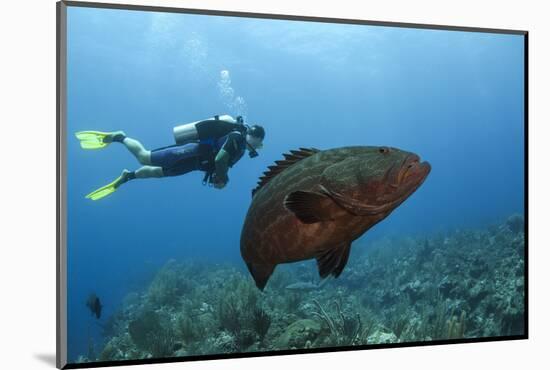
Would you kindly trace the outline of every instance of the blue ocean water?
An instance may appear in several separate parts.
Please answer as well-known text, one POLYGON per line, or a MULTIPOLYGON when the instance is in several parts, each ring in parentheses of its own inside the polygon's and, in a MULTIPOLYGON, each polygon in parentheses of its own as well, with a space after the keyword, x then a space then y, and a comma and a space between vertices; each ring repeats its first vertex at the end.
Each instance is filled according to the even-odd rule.
POLYGON ((100 343, 100 327, 85 305, 86 297, 94 291, 104 303, 103 318, 112 314, 127 293, 140 287, 170 258, 232 263, 243 268, 239 250, 240 231, 251 197, 251 191, 261 173, 287 150, 310 146, 322 149, 353 145, 387 145, 414 152, 432 164, 432 174, 414 195, 362 238, 427 233, 461 227, 484 225, 524 211, 523 62, 523 36, 513 35, 352 25, 69 7, 68 12, 68 297, 69 359, 87 352, 89 337, 100 343), (229 172, 230 182, 223 191, 201 185, 201 172, 178 177, 132 181, 104 200, 93 202, 83 196, 114 179, 125 168, 133 170, 140 166, 122 145, 114 144, 103 150, 82 150, 73 134, 80 130, 124 131, 150 149, 173 144, 172 126, 221 114, 243 115, 247 122, 263 124, 267 131, 261 155, 253 160, 245 156, 229 172))

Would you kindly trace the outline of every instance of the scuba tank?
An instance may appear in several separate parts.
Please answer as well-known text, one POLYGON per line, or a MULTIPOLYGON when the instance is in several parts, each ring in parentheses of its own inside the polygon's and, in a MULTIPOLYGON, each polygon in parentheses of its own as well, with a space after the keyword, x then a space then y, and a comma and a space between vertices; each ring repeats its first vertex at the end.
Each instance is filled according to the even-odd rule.
MULTIPOLYGON (((203 140, 205 135, 210 136, 205 133, 201 132, 201 127, 205 127, 210 123, 217 121, 222 121, 225 123, 232 125, 242 125, 243 121, 241 116, 239 116, 235 119, 228 115, 215 116, 204 120, 201 120, 177 126, 173 128, 173 133, 175 141, 177 145, 182 145, 190 142, 203 140)), ((215 137, 217 133, 212 133, 215 137)), ((207 132, 211 130, 206 129, 207 132)))
POLYGON ((177 126, 173 128, 173 133, 175 141, 177 145, 182 145, 186 143, 198 140, 198 133, 196 128, 196 124, 201 121, 197 121, 195 122, 189 123, 177 126))

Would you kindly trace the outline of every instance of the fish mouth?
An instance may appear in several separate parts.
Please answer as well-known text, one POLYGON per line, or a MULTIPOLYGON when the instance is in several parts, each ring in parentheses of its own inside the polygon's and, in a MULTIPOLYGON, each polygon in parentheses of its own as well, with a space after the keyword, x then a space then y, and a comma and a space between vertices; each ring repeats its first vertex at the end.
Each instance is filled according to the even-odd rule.
POLYGON ((404 197, 405 198, 414 192, 424 181, 430 172, 431 170, 431 166, 428 161, 421 162, 420 157, 415 154, 409 154, 403 161, 399 167, 389 171, 391 173, 390 178, 394 179, 391 181, 390 186, 397 190, 396 194, 398 198, 404 197))
POLYGON ((425 179, 431 171, 431 165, 426 161, 421 162, 420 157, 415 154, 410 154, 404 161, 402 165, 400 170, 397 175, 397 186, 399 187, 411 185, 418 187, 425 179))

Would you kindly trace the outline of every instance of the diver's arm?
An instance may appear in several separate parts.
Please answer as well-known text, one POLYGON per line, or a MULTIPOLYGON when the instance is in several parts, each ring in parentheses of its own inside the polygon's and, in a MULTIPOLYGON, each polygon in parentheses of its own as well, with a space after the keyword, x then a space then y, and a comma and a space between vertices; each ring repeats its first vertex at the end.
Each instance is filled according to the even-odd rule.
POLYGON ((220 182, 225 184, 228 180, 227 172, 229 167, 230 155, 227 151, 222 148, 216 156, 215 161, 215 176, 216 182, 220 182))

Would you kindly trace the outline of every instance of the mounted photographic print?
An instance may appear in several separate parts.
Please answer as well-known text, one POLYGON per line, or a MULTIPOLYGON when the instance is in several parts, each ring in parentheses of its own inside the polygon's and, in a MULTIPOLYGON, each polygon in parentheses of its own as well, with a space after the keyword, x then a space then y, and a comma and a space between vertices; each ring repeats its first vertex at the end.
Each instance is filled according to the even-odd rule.
POLYGON ((339 19, 60 1, 58 5, 58 368, 69 368, 439 344, 527 338, 527 186, 527 32, 339 19))

